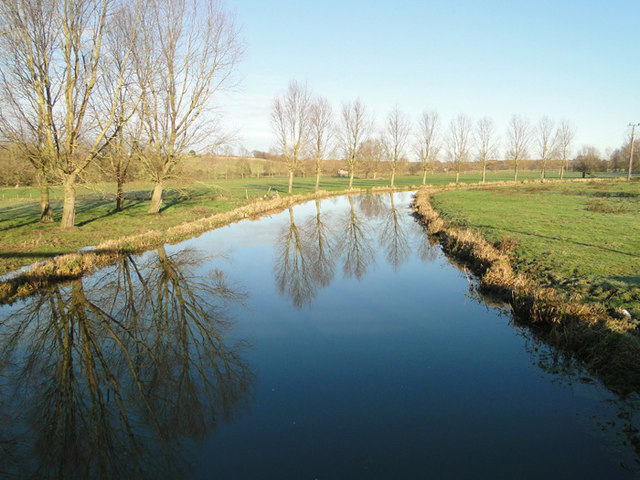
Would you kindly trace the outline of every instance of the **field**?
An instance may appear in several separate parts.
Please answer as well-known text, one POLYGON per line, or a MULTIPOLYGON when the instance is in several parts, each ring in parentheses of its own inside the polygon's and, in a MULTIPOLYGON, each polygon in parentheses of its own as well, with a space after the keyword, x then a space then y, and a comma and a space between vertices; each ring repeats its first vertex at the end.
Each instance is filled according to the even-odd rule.
POLYGON ((515 186, 489 186, 443 192, 433 195, 431 203, 441 216, 457 225, 481 231, 488 240, 511 249, 512 263, 517 271, 525 272, 544 285, 553 287, 566 294, 579 294, 586 302, 602 304, 611 311, 620 312, 624 307, 636 319, 640 319, 640 182, 595 181, 584 183, 563 183, 527 184, 515 186))

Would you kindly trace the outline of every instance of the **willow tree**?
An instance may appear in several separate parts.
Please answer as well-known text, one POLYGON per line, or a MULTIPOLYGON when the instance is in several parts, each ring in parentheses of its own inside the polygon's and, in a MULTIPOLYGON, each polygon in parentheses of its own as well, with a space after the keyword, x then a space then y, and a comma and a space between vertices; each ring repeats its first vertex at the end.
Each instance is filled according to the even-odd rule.
POLYGON ((390 186, 393 188, 398 161, 405 154, 405 150, 411 130, 411 125, 406 114, 396 105, 389 114, 387 118, 385 136, 385 144, 391 167, 391 175, 390 186))
POLYGON ((426 184, 426 178, 429 166, 437 156, 439 151, 437 144, 437 139, 439 127, 439 115, 437 111, 424 111, 420 119, 417 134, 417 151, 421 164, 423 172, 423 176, 422 185, 426 184))
POLYGON ((478 156, 482 164, 482 183, 485 183, 486 179, 486 171, 488 160, 497 154, 499 142, 496 133, 494 122, 490 117, 485 116, 477 121, 475 131, 475 140, 478 156))
MULTIPOLYGON (((64 187, 64 197, 61 227, 68 228, 74 226, 75 212, 75 185, 79 176, 98 157, 109 142, 117 106, 117 93, 121 87, 123 71, 105 61, 103 48, 106 33, 111 27, 112 14, 129 3, 122 0, 0 0, 0 17, 3 33, 0 37, 2 72, 1 76, 3 101, 0 124, 5 138, 28 148, 28 156, 41 173, 41 182, 45 187, 48 174, 56 175, 64 187), (98 95, 98 86, 107 70, 116 76, 114 95, 106 100, 106 107, 101 113, 101 124, 97 123, 91 114, 91 105, 98 95)), ((134 42, 130 41, 123 46, 125 58, 130 54, 134 42)), ((47 201, 43 200, 43 219, 49 216, 47 201)), ((129 7, 137 10, 137 3, 129 7)))
POLYGON ((310 109, 309 124, 309 143, 310 153, 314 161, 316 174, 315 191, 319 191, 319 184, 321 172, 322 162, 325 158, 326 153, 329 147, 333 128, 333 113, 331 105, 325 97, 317 97, 313 102, 310 109))
POLYGON ((210 147, 220 142, 221 135, 216 123, 213 101, 217 93, 234 86, 233 75, 244 49, 233 18, 218 2, 191 0, 148 0, 142 31, 142 47, 136 54, 138 80, 142 95, 139 114, 144 126, 145 144, 145 154, 141 157, 155 185, 148 213, 157 213, 161 207, 163 184, 182 160, 185 153, 192 149, 210 147))
POLYGON ((366 138, 371 125, 371 122, 364 105, 359 98, 352 102, 347 102, 343 103, 342 108, 341 122, 339 131, 340 141, 349 170, 349 189, 352 189, 356 163, 360 156, 360 150, 362 143, 366 138))
POLYGON ((526 156, 531 138, 531 129, 529 120, 525 117, 517 115, 513 115, 509 123, 507 133, 507 146, 509 158, 513 161, 514 167, 514 182, 517 182, 519 162, 521 160, 526 156))
POLYGON ((471 147, 471 141, 472 123, 469 117, 463 114, 459 114, 456 118, 452 119, 449 126, 449 135, 447 140, 449 157, 455 166, 456 172, 456 184, 458 184, 461 170, 462 163, 468 159, 471 147))
POLYGON ((548 116, 542 116, 539 121, 536 128, 537 142, 540 155, 541 167, 541 172, 540 179, 543 183, 546 173, 546 166, 551 154, 555 149, 554 140, 555 140, 554 133, 554 122, 548 116))
POLYGON ((289 83, 285 95, 274 98, 271 115, 271 121, 277 140, 278 145, 284 157, 289 176, 288 193, 292 193, 293 177, 309 139, 311 107, 312 103, 311 95, 306 84, 301 84, 294 80, 289 83))
POLYGON ((562 180, 567 167, 571 144, 575 136, 575 129, 567 119, 563 119, 558 126, 555 135, 555 142, 561 162, 560 179, 562 180))

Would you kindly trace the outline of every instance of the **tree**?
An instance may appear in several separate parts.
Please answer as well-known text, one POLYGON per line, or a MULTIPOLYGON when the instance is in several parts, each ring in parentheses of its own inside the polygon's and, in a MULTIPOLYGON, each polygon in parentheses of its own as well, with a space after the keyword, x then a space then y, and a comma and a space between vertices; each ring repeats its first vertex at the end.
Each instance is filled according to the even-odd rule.
POLYGON ((468 159, 471 146, 471 141, 472 123, 470 118, 461 113, 456 118, 451 120, 449 127, 448 146, 449 157, 454 164, 456 169, 456 184, 459 183, 459 179, 462 163, 468 159))
POLYGON ((525 117, 518 115, 513 115, 509 123, 507 132, 508 146, 508 150, 507 154, 514 164, 514 182, 517 182, 519 161, 523 159, 526 156, 530 141, 531 135, 531 129, 529 120, 525 117))
POLYGON ((555 149, 555 138, 553 137, 554 123, 549 117, 543 115, 540 119, 537 126, 536 131, 541 164, 541 174, 540 179, 542 183, 545 178, 546 165, 550 155, 555 149))
POLYGON ((366 138, 371 125, 371 121, 368 116, 364 105, 358 98, 353 102, 343 103, 340 132, 340 140, 341 144, 349 170, 349 189, 352 188, 355 169, 355 166, 360 157, 360 150, 362 143, 366 138))
MULTIPOLYGON (((118 100, 117 94, 122 86, 123 70, 119 70, 105 60, 104 51, 105 32, 111 28, 110 22, 118 9, 124 8, 125 2, 117 0, 68 0, 64 2, 32 0, 1 0, 0 5, 0 16, 4 33, 0 38, 1 47, 3 106, 0 123, 5 137, 24 146, 29 157, 41 174, 41 185, 47 186, 47 175, 54 174, 61 180, 64 190, 63 211, 60 227, 67 228, 74 226, 75 212, 75 185, 79 175, 97 158, 108 144, 114 132, 111 127, 115 119, 118 100), (99 83, 103 80, 105 71, 113 72, 118 80, 105 110, 101 112, 102 121, 99 127, 91 116, 91 104, 96 101, 99 83)), ((133 44, 132 39, 123 46, 125 59, 130 55, 133 44)), ((43 203, 43 218, 47 218, 48 198, 43 203)))
POLYGON ((423 176, 422 185, 426 184, 426 178, 429 165, 437 156, 439 152, 439 148, 437 145, 437 138, 439 127, 439 114, 435 111, 424 111, 420 120, 418 130, 418 141, 417 150, 423 171, 423 176))
POLYGON ((316 176, 315 189, 316 193, 319 189, 319 184, 321 172, 321 164, 324 159, 330 144, 331 135, 333 128, 333 111, 330 103, 323 97, 317 97, 313 102, 310 109, 310 116, 309 120, 310 124, 309 139, 311 157, 314 159, 316 176))
POLYGON ((575 130, 567 119, 563 119, 560 123, 556 131, 555 137, 555 143, 558 150, 561 162, 560 179, 562 180, 567 167, 570 146, 575 135, 575 130))
POLYGON ((380 138, 368 138, 362 142, 359 151, 360 160, 363 165, 366 177, 371 173, 374 180, 377 179, 378 169, 384 157, 384 141, 380 138))
POLYGON ((584 179, 586 175, 590 175, 601 168, 601 163, 600 154, 596 148, 592 146, 586 145, 581 148, 579 153, 574 160, 574 169, 582 173, 584 179))
POLYGON ((289 83, 286 93, 281 97, 276 97, 274 100, 271 115, 272 126, 276 134, 278 145, 284 157, 289 177, 288 192, 292 193, 293 176, 299 165, 301 155, 308 140, 310 124, 311 95, 306 84, 300 84, 294 80, 289 83))
POLYGON ((157 213, 161 207, 163 183, 181 161, 185 153, 195 147, 212 148, 225 141, 214 116, 212 103, 217 93, 234 85, 233 74, 243 52, 243 47, 232 15, 225 11, 222 6, 214 2, 201 2, 197 0, 148 0, 148 6, 143 25, 143 48, 136 52, 138 81, 142 92, 142 101, 138 112, 144 125, 145 141, 145 154, 142 159, 155 185, 148 213, 157 213))
POLYGON ((393 188, 398 161, 404 156, 406 146, 411 130, 410 122, 406 114, 399 109, 397 104, 389 114, 387 118, 385 141, 386 148, 391 167, 391 175, 390 186, 393 188))
POLYGON ((485 183, 486 179, 486 168, 489 159, 497 154, 499 141, 497 137, 494 123, 492 119, 486 116, 477 121, 475 132, 475 139, 479 157, 482 163, 482 183, 485 183))

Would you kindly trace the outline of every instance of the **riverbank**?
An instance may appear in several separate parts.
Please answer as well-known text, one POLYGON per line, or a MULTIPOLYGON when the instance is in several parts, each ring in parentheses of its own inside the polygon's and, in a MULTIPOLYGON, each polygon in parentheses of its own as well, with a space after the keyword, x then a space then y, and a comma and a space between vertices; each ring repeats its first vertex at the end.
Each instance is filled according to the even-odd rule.
POLYGON ((414 210, 425 225, 428 233, 438 239, 446 253, 466 263, 478 277, 479 287, 482 291, 498 297, 508 303, 516 319, 526 323, 548 343, 579 359, 611 389, 621 393, 640 392, 640 340, 636 326, 624 318, 615 318, 601 305, 583 303, 578 295, 566 295, 556 289, 542 284, 530 275, 514 271, 512 258, 513 248, 509 241, 491 243, 478 231, 465 228, 441 217, 431 204, 431 196, 452 189, 448 188, 426 187, 419 190, 414 203, 414 210))
POLYGON ((395 187, 376 187, 369 189, 355 189, 336 191, 321 191, 301 195, 281 196, 275 194, 256 199, 247 205, 225 212, 216 214, 160 230, 147 230, 142 233, 102 242, 92 248, 57 256, 4 276, 0 284, 0 304, 10 303, 19 298, 25 297, 49 285, 78 278, 108 264, 125 255, 138 254, 165 244, 173 244, 199 235, 207 231, 245 219, 251 219, 277 212, 296 204, 315 199, 343 195, 352 195, 366 193, 382 193, 396 191, 404 191, 418 188, 414 186, 395 187))

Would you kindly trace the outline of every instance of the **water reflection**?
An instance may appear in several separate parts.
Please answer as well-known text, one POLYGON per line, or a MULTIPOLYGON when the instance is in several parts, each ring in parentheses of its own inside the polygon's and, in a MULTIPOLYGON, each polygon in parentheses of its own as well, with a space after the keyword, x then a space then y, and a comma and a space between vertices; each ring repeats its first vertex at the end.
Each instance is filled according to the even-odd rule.
POLYGON ((383 194, 371 194, 345 197, 348 203, 345 209, 331 217, 321 212, 322 200, 315 200, 315 213, 296 221, 294 208, 288 209, 288 221, 281 229, 276 240, 276 254, 274 270, 276 284, 280 293, 290 298, 296 308, 312 305, 320 289, 326 287, 333 281, 337 265, 341 265, 344 278, 362 279, 376 263, 376 248, 381 248, 389 265, 396 271, 409 259, 413 250, 418 251, 422 261, 432 261, 440 251, 408 213, 406 205, 399 209, 396 205, 396 193, 383 194))
POLYGON ((194 273, 200 261, 196 252, 183 251, 170 256, 161 248, 142 261, 126 257, 92 281, 77 279, 69 286, 53 288, 32 298, 1 323, 0 352, 3 360, 1 382, 3 403, 0 407, 3 437, 0 441, 0 473, 21 478, 178 478, 184 474, 189 463, 184 445, 203 440, 219 421, 227 420, 248 401, 254 376, 241 357, 247 345, 228 338, 232 323, 227 313, 228 305, 244 301, 245 294, 228 284, 223 273, 215 270, 204 276, 194 273))

